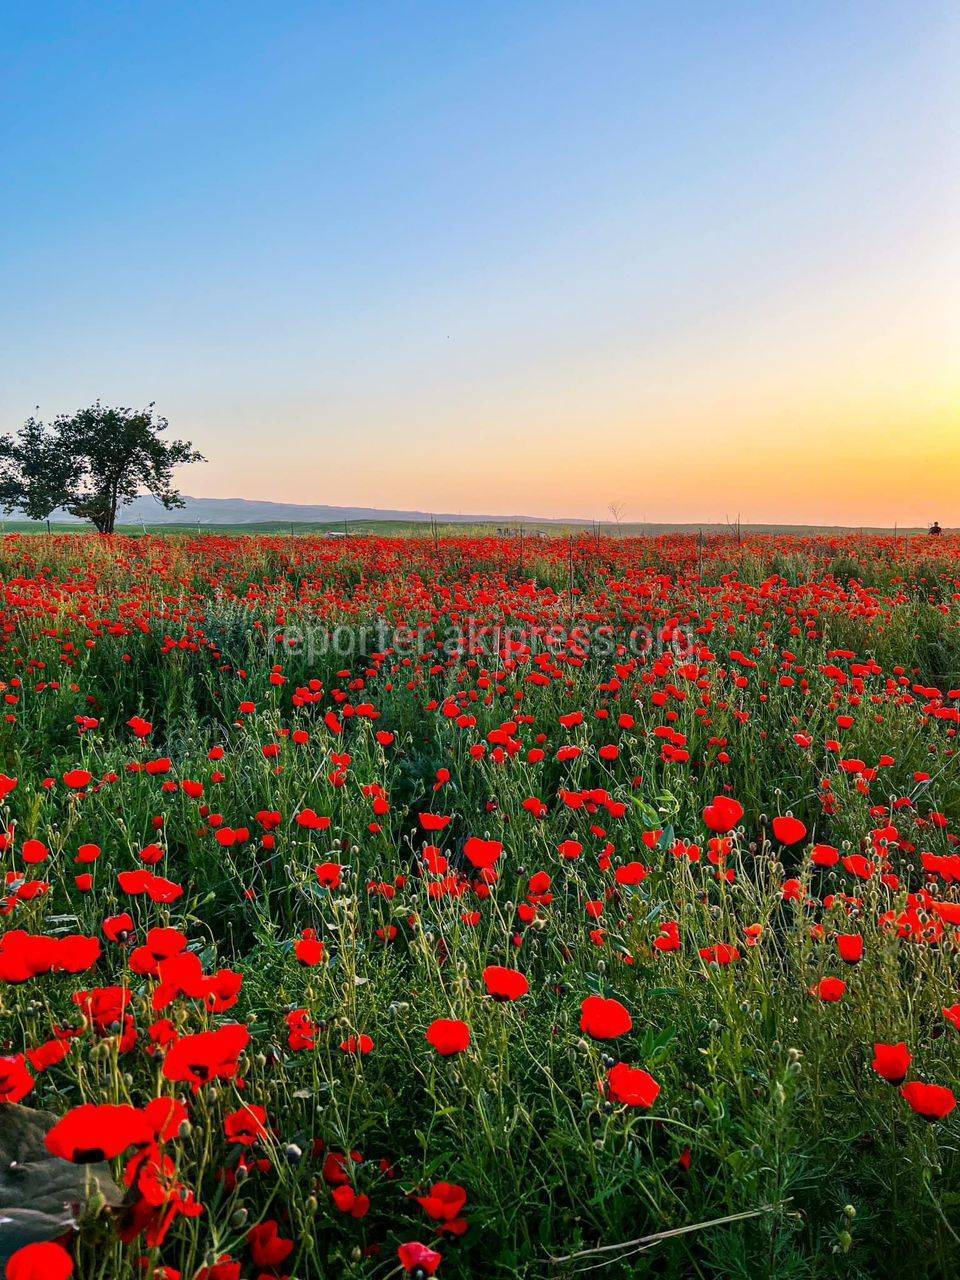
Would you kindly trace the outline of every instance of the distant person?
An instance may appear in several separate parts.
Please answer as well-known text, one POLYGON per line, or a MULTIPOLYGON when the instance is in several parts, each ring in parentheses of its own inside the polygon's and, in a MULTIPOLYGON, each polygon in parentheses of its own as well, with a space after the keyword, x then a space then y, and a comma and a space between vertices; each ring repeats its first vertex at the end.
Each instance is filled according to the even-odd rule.
POLYGON ((943 532, 941 527, 936 519, 929 530, 929 536, 940 536, 943 532))

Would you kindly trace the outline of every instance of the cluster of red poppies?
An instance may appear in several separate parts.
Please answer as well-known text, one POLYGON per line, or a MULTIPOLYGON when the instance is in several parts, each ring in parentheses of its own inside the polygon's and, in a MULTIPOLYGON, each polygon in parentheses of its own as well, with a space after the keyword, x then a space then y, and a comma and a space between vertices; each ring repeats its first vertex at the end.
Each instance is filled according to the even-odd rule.
MULTIPOLYGON (((88 559, 75 538, 7 539, 2 631, 3 732, 0 991, 15 1020, 3 1023, 0 1101, 53 1111, 47 1153, 71 1163, 111 1162, 124 1190, 110 1227, 126 1266, 164 1280, 319 1275, 334 1257, 374 1265, 389 1254, 411 1275, 431 1275, 473 1235, 473 1188, 433 1177, 398 1137, 387 1155, 362 1156, 335 1101, 345 1079, 405 1098, 400 1062, 442 1117, 455 1113, 459 1074, 492 1043, 536 1062, 552 1105, 571 1106, 572 1084, 558 1084, 523 1038, 530 1020, 589 1065, 582 1102, 630 1124, 647 1111, 663 1133, 687 1086, 663 1050, 639 1047, 640 972, 686 973, 740 999, 788 972, 812 1031, 832 1016, 863 1078, 903 1109, 889 1123, 955 1122, 960 1003, 949 964, 960 943, 960 780, 955 751, 960 692, 937 673, 958 632, 960 550, 943 538, 934 551, 893 539, 512 539, 115 539, 88 559), (345 656, 302 649, 303 627, 365 629, 374 619, 383 644, 345 656), (923 967, 921 1014, 894 1011, 869 995, 895 965, 923 967), (231 1226, 197 1249, 198 1231, 226 1203, 231 1226), (378 1010, 366 987, 409 992, 378 1010), (433 1243, 411 1239, 413 1205, 433 1243), (403 630, 420 636, 417 649, 391 641, 403 630), (323 1097, 306 1128, 301 1103, 323 1097)), ((70 1276, 75 1245, 63 1240, 26 1243, 6 1263, 9 1280, 70 1276)), ((699 1157, 692 1112, 668 1167, 688 1171, 699 1157)), ((476 1218, 490 1225, 507 1206, 479 1202, 476 1218)))

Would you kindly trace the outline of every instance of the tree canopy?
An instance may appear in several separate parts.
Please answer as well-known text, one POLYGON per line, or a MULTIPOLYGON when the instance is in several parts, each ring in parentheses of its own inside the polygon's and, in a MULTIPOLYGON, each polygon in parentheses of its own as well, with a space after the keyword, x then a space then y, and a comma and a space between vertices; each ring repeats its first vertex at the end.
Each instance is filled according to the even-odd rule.
POLYGON ((104 407, 99 402, 72 415, 60 414, 49 425, 31 417, 15 436, 0 436, 0 505, 8 514, 17 509, 31 519, 45 520, 59 507, 79 518, 91 521, 100 533, 113 533, 118 511, 146 491, 168 509, 184 506, 183 499, 172 483, 174 467, 205 460, 189 441, 161 439, 169 424, 166 419, 154 413, 153 403, 141 410, 104 407))

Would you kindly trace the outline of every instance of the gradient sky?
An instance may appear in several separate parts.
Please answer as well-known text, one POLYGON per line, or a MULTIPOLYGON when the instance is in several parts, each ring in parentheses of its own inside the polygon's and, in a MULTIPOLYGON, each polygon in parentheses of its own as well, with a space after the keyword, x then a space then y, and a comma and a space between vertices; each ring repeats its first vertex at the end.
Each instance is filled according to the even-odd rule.
POLYGON ((0 332, 0 430, 93 401, 156 405, 211 461, 180 474, 185 493, 426 509, 602 517, 614 501, 629 520, 724 520, 870 524, 960 523, 960 11, 954 0, 607 2, 341 0, 337 3, 46 3, 7 2, 0 12, 0 332))

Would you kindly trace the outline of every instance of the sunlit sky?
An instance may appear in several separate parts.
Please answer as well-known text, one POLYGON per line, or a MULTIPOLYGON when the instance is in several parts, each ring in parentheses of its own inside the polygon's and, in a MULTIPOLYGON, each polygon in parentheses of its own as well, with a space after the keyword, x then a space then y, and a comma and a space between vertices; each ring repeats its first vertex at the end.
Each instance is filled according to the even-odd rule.
POLYGON ((28 3, 12 0, 0 15, 2 142, 0 243, 0 431, 12 431, 39 405, 42 416, 92 403, 155 404, 210 460, 179 475, 184 493, 430 510, 598 518, 615 502, 627 520, 875 524, 960 523, 960 7, 952 0, 751 0, 381 3, 28 3))

